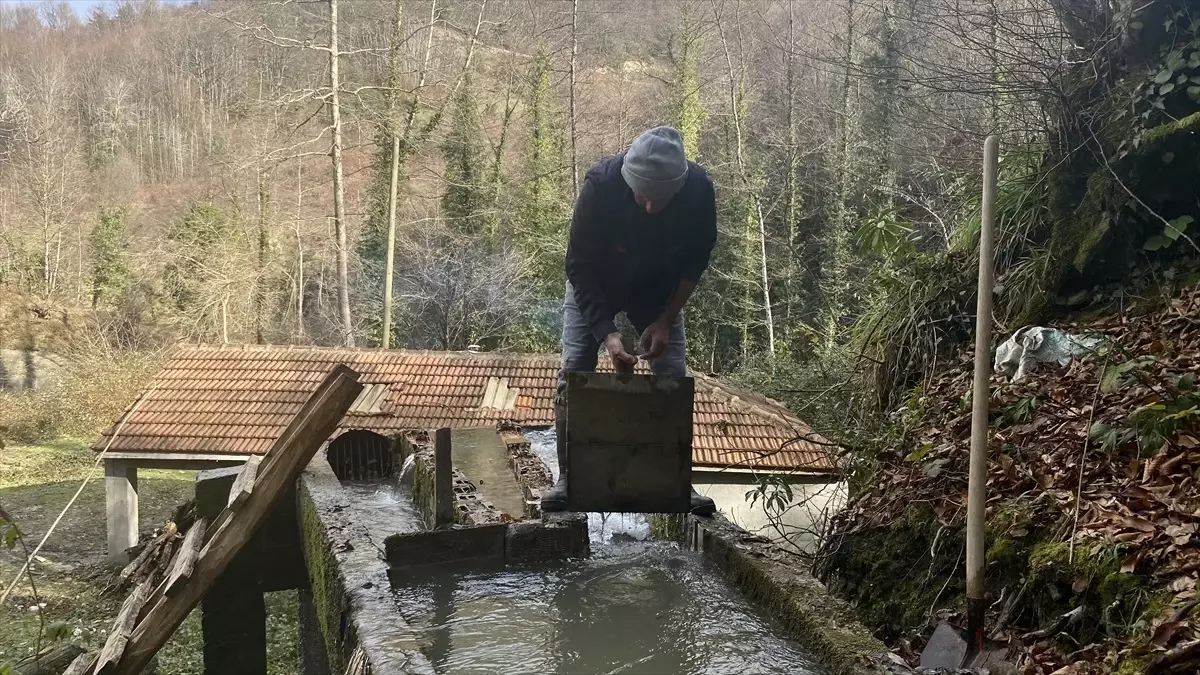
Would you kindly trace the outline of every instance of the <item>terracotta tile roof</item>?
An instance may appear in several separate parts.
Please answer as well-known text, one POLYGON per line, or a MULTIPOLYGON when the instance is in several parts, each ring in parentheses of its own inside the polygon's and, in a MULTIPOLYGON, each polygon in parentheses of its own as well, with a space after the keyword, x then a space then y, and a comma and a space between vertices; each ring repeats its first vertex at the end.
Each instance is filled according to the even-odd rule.
MULTIPOLYGON (((342 422, 342 429, 364 429, 385 433, 416 429, 481 426, 511 419, 525 426, 553 425, 553 403, 559 356, 549 355, 267 346, 187 346, 178 348, 152 382, 147 397, 111 446, 111 452, 170 453, 263 453, 333 365, 342 362, 359 372, 368 388, 342 422), (495 391, 501 384, 517 395, 496 406, 495 391)), ((824 446, 796 438, 802 436, 825 442, 808 427, 775 401, 740 390, 711 377, 695 376, 694 466, 829 472, 834 469, 824 446)), ((95 443, 96 450, 106 446, 112 428, 95 443)), ((608 368, 604 358, 600 370, 608 368)))

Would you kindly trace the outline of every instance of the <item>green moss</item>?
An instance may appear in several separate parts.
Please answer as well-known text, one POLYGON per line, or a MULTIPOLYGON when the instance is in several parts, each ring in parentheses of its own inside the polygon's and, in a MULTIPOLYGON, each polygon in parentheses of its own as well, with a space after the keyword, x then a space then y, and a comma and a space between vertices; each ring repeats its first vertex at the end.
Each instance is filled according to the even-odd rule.
POLYGON ((649 519, 651 536, 655 538, 670 541, 681 542, 684 534, 685 516, 678 514, 653 514, 649 519))
POLYGON ((325 643, 331 672, 341 672, 345 665, 340 663, 342 652, 338 641, 341 622, 340 590, 336 577, 336 566, 314 503, 306 488, 301 480, 298 512, 301 541, 308 570, 314 611, 325 643))
POLYGON ((955 573, 965 541, 961 528, 944 528, 923 518, 921 509, 910 509, 909 519, 884 528, 860 531, 847 536, 828 562, 825 580, 829 587, 851 601, 862 621, 886 641, 897 637, 925 624, 930 605, 952 606, 959 602, 964 591, 961 571, 955 573), (935 556, 929 555, 935 536, 938 540, 935 556))
POLYGON ((1154 127, 1143 132, 1143 144, 1147 151, 1157 150, 1162 143, 1173 140, 1176 135, 1184 133, 1191 133, 1200 129, 1200 111, 1186 117, 1154 127))
POLYGON ((1145 671, 1149 663, 1149 657, 1128 657, 1121 662, 1114 675, 1142 675, 1145 671))
POLYGON ((1143 589, 1146 581, 1139 575, 1119 572, 1111 572, 1103 578, 1098 589, 1102 606, 1110 606, 1115 602, 1129 594, 1133 591, 1143 589))

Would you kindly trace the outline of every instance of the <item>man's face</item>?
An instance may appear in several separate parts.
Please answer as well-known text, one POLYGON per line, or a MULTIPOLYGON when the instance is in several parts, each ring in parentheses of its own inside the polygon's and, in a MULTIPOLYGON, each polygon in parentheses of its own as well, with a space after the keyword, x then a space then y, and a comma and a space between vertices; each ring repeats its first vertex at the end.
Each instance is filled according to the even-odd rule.
POLYGON ((647 214, 654 214, 660 212, 668 206, 672 198, 670 197, 653 199, 634 193, 635 201, 647 214))

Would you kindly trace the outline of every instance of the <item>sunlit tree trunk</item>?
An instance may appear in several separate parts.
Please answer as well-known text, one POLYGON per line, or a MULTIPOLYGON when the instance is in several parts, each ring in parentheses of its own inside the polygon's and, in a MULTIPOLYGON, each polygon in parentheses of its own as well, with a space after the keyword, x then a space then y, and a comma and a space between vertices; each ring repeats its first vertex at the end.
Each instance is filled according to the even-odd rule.
POLYGON ((330 93, 329 105, 331 117, 332 135, 331 155, 334 175, 333 179, 334 221, 336 241, 337 265, 338 307, 343 333, 343 345, 354 346, 354 339, 349 290, 348 253, 345 215, 342 146, 342 129, 340 99, 340 54, 338 40, 338 0, 329 0, 330 43, 329 47, 330 93))

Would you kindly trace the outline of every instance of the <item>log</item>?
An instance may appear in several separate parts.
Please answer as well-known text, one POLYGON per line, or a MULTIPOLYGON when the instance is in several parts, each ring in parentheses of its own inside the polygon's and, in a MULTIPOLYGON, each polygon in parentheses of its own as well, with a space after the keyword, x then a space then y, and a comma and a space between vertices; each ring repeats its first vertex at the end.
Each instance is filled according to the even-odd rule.
POLYGON ((146 578, 125 600, 115 622, 112 630, 98 658, 95 672, 99 675, 112 672, 115 668, 126 648, 130 637, 137 623, 138 618, 153 590, 153 578, 146 578))
POLYGON ((189 579, 194 571, 195 563, 204 540, 206 525, 205 519, 199 519, 187 533, 172 564, 165 583, 165 595, 170 596, 177 592, 180 583, 189 579))
POLYGON ((269 516, 273 508, 335 430, 343 417, 363 389, 356 372, 340 364, 325 379, 276 441, 258 469, 253 489, 243 506, 210 536, 196 560, 191 578, 182 584, 174 596, 161 598, 149 609, 130 637, 114 672, 118 675, 135 675, 143 670, 200 601, 209 588, 234 559, 269 516))
POLYGON ((126 566, 120 573, 117 580, 106 592, 119 593, 124 592, 132 581, 145 578, 144 569, 151 560, 159 552, 161 547, 174 538, 178 531, 174 522, 168 521, 164 526, 161 533, 145 545, 137 557, 126 566))
POLYGON ((67 642, 44 650, 37 655, 26 657, 16 662, 12 671, 13 675, 60 675, 71 663, 84 654, 84 649, 76 644, 67 642))
POLYGON ((79 655, 74 661, 72 661, 62 675, 86 675, 93 672, 98 657, 98 653, 94 651, 79 655))

